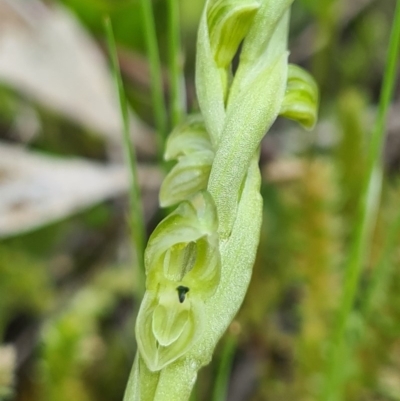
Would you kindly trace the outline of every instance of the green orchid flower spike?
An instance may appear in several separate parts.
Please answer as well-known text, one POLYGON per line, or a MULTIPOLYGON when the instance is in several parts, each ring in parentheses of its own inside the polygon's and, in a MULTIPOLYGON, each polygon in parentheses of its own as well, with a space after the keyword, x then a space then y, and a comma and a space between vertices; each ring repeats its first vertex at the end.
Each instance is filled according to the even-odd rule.
POLYGON ((248 288, 259 239, 262 215, 262 200, 260 194, 259 148, 261 140, 279 115, 295 120, 309 130, 316 122, 318 99, 318 89, 312 77, 302 69, 288 64, 287 38, 290 6, 293 0, 207 0, 200 23, 197 46, 196 83, 197 94, 201 114, 190 116, 170 134, 164 158, 177 161, 163 182, 160 193, 160 205, 165 206, 178 205, 157 227, 150 238, 145 253, 146 279, 146 291, 136 322, 137 354, 125 395, 124 401, 179 401, 188 400, 199 369, 210 362, 216 345, 239 309, 248 288), (232 73, 232 62, 237 53, 239 62, 236 71, 232 73))

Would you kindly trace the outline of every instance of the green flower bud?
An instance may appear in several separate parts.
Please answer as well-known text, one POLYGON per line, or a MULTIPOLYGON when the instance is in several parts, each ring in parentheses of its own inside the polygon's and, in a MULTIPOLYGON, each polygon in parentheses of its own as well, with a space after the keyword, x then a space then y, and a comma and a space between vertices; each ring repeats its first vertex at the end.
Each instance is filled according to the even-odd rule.
POLYGON ((159 199, 161 207, 168 207, 183 201, 191 197, 199 191, 206 189, 211 167, 214 157, 213 147, 209 136, 206 130, 203 119, 200 115, 192 115, 183 123, 176 127, 168 138, 165 155, 166 160, 178 159, 178 162, 170 171, 163 182, 160 191, 159 199))
POLYGON ((298 66, 289 64, 287 87, 280 113, 281 116, 297 121, 305 128, 311 130, 315 125, 317 118, 319 98, 318 89, 317 85, 313 77, 306 71, 298 66))
POLYGON ((214 0, 209 3, 207 10, 207 21, 208 25, 211 49, 218 67, 225 69, 229 66, 241 42, 249 30, 253 21, 255 15, 260 6, 259 1, 249 0, 214 0))
POLYGON ((209 135, 205 127, 203 118, 199 115, 190 115, 186 121, 176 127, 168 137, 164 156, 166 161, 179 159, 179 157, 191 154, 200 151, 213 151, 213 149, 209 135))
POLYGON ((206 16, 208 29, 209 33, 210 49, 214 59, 218 73, 221 85, 224 104, 226 104, 229 93, 229 88, 233 80, 230 65, 240 45, 250 28, 256 13, 260 6, 259 2, 254 0, 211 0, 207 6, 206 16))
POLYGON ((211 168, 214 157, 214 152, 207 150, 205 151, 199 151, 187 156, 180 157, 178 162, 168 174, 162 183, 159 196, 160 204, 163 207, 171 206, 189 198, 199 191, 206 189, 211 168))

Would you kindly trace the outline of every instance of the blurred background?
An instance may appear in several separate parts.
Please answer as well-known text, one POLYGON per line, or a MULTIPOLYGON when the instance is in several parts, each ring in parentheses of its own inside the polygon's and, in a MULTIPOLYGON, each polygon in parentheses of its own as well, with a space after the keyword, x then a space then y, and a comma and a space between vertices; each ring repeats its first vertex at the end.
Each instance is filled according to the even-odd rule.
MULTIPOLYGON (((35 401, 121 401, 135 353, 134 326, 142 291, 138 282, 136 258, 127 221, 129 177, 124 166, 120 116, 105 45, 104 16, 112 17, 121 71, 132 112, 130 116, 133 145, 136 151, 146 228, 148 235, 165 213, 158 209, 158 190, 163 174, 157 155, 154 113, 151 96, 151 82, 139 0, 0 0, 0 400, 35 401)), ((343 274, 357 217, 356 213, 366 161, 368 142, 375 119, 396 0, 296 0, 293 4, 290 39, 290 60, 312 72, 321 90, 320 119, 314 131, 306 132, 293 123, 279 118, 263 142, 260 162, 263 178, 264 218, 260 245, 252 282, 241 310, 217 348, 212 363, 200 372, 192 400, 312 401, 317 400, 329 360, 328 346, 343 286, 343 274)), ((347 356, 341 369, 343 389, 340 400, 359 401, 400 401, 400 89, 397 85, 389 114, 384 159, 385 175, 378 221, 363 269, 356 304, 349 321, 347 356)), ((196 111, 194 72, 196 32, 204 0, 180 0, 180 27, 188 111, 196 111)), ((163 74, 164 99, 169 99, 170 85, 166 69, 168 55, 166 1, 153 0, 163 74)))

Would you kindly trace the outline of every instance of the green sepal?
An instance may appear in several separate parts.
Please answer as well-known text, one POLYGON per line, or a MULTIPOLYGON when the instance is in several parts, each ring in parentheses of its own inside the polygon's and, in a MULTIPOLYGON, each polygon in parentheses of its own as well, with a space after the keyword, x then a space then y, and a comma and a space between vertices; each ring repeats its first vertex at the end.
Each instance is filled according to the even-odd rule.
POLYGON ((252 24, 255 15, 260 6, 259 1, 249 0, 245 1, 241 0, 215 0, 210 2, 207 8, 207 21, 208 25, 211 49, 215 60, 218 67, 225 69, 230 65, 234 56, 238 49, 239 45, 249 30, 252 24))
POLYGON ((145 295, 138 316, 136 326, 136 335, 139 351, 149 370, 154 371, 158 371, 182 356, 192 347, 202 333, 204 326, 204 307, 203 302, 194 296, 191 296, 189 292, 184 302, 180 303, 175 287, 171 285, 163 289, 158 293, 148 291, 145 295))
POLYGON ((159 197, 161 207, 166 207, 174 205, 187 199, 194 195, 197 192, 206 189, 211 168, 214 157, 214 153, 210 149, 193 153, 187 156, 180 157, 178 162, 166 176, 161 186, 159 197))
POLYGON ((296 65, 290 64, 288 71, 288 78, 286 91, 279 115, 296 121, 301 124, 304 128, 310 130, 314 127, 317 120, 318 106, 319 100, 318 87, 313 77, 308 72, 296 65))
POLYGON ((288 54, 284 49, 279 56, 265 68, 254 73, 252 81, 247 82, 240 97, 233 97, 229 99, 225 124, 218 149, 215 154, 213 165, 209 178, 208 189, 214 198, 217 208, 219 220, 218 232, 221 240, 229 238, 236 216, 238 203, 241 193, 241 188, 251 160, 258 148, 262 138, 275 120, 278 115, 285 90, 287 75, 287 60, 288 54))
POLYGON ((258 69, 260 64, 268 63, 269 61, 274 59, 281 50, 281 46, 287 48, 287 39, 288 29, 281 30, 280 24, 288 25, 285 21, 289 16, 289 9, 293 0, 262 0, 260 7, 246 36, 243 42, 242 50, 240 56, 239 69, 247 71, 243 75, 251 74, 251 70, 258 69))
POLYGON ((218 143, 224 124, 225 112, 226 74, 221 78, 221 70, 216 64, 211 47, 207 18, 207 10, 210 0, 207 0, 200 22, 197 40, 196 69, 196 73, 195 77, 197 98, 208 132, 214 145, 218 143))
POLYGON ((183 123, 178 125, 172 132, 167 139, 166 148, 164 156, 165 160, 177 160, 179 157, 187 155, 200 151, 209 150, 211 153, 213 150, 210 138, 205 127, 204 121, 201 115, 190 115, 183 123))

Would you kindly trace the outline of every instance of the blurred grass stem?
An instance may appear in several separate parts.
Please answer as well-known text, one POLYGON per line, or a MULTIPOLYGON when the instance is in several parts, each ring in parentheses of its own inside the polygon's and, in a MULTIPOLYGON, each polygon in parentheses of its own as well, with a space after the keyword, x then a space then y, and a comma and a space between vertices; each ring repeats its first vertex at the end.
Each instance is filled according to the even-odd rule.
POLYGON ((329 355, 327 375, 322 394, 322 401, 336 401, 340 399, 343 386, 343 380, 341 380, 341 374, 344 369, 346 350, 346 331, 352 311, 362 269, 368 255, 372 237, 372 233, 376 222, 381 191, 382 175, 382 162, 381 158, 385 137, 386 120, 395 85, 400 41, 400 2, 397 2, 390 40, 376 123, 372 133, 369 148, 367 169, 359 206, 354 235, 349 257, 346 268, 343 294, 339 308, 337 322, 334 331, 329 355))
POLYGON ((143 215, 143 210, 141 200, 141 195, 138 178, 136 156, 132 146, 130 134, 128 105, 123 87, 118 60, 115 41, 111 22, 109 18, 106 18, 105 23, 108 45, 111 61, 113 75, 117 92, 118 92, 121 116, 123 125, 123 141, 126 161, 128 163, 130 175, 129 197, 130 205, 130 220, 133 237, 133 241, 136 248, 137 261, 140 273, 138 290, 142 291, 144 288, 144 273, 145 275, 144 261, 145 229, 143 215))
POLYGON ((152 85, 152 103, 154 110, 155 121, 157 130, 157 151, 160 162, 163 160, 164 145, 168 129, 167 109, 165 103, 163 89, 161 64, 159 56, 156 31, 152 4, 152 0, 140 0, 144 27, 144 33, 149 61, 150 74, 152 85))
POLYGON ((381 256, 373 271, 369 286, 364 297, 361 301, 361 312, 365 321, 369 321, 368 320, 375 308, 379 298, 379 305, 381 302, 381 297, 384 296, 386 290, 389 283, 391 260, 393 254, 397 247, 400 230, 400 213, 399 213, 389 228, 385 246, 382 251, 381 256))
POLYGON ((233 359, 237 345, 237 341, 235 336, 228 334, 223 343, 222 355, 219 362, 218 369, 213 390, 212 401, 222 401, 227 400, 227 395, 229 380, 232 368, 233 359))
POLYGON ((178 0, 168 0, 168 36, 169 58, 169 77, 171 100, 171 111, 172 125, 175 126, 181 122, 185 113, 186 105, 185 96, 185 90, 183 68, 181 58, 182 56, 180 36, 179 11, 179 5, 178 0))

